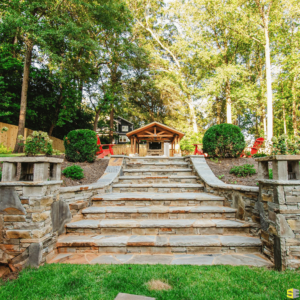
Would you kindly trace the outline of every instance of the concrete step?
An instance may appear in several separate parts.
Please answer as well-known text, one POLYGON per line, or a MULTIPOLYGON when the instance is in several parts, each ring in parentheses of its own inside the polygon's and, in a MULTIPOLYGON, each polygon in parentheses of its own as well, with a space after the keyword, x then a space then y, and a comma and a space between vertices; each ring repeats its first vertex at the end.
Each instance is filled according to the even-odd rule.
POLYGON ((97 234, 112 234, 135 235, 160 235, 164 234, 177 235, 211 235, 215 234, 219 235, 234 234, 249 234, 251 226, 258 226, 242 221, 219 219, 177 219, 173 220, 169 219, 134 219, 136 220, 128 219, 104 219, 100 220, 86 219, 66 224, 67 233, 88 234, 94 233, 97 234))
POLYGON ((128 163, 168 163, 172 163, 185 162, 186 158, 184 157, 165 157, 159 156, 161 157, 153 156, 147 156, 143 157, 135 157, 125 158, 126 165, 128 163))
POLYGON ((154 183, 162 183, 160 184, 168 183, 166 184, 173 183, 183 183, 196 184, 198 179, 197 176, 190 175, 190 176, 167 175, 163 176, 159 175, 155 176, 145 176, 139 175, 141 176, 120 176, 119 179, 118 183, 123 184, 141 184, 145 183, 149 184, 154 183))
POLYGON ((123 172, 124 176, 154 176, 159 175, 157 176, 163 175, 167 175, 167 176, 171 175, 184 176, 188 176, 193 175, 193 173, 192 169, 186 168, 188 169, 129 169, 125 168, 127 169, 123 169, 123 172))
POLYGON ((112 192, 116 193, 131 192, 143 192, 147 193, 151 192, 158 193, 182 193, 191 192, 198 193, 204 190, 204 186, 202 184, 180 183, 172 183, 166 184, 168 183, 138 184, 120 184, 116 183, 118 184, 113 184, 112 188, 112 192))
POLYGON ((58 238, 57 246, 59 253, 114 253, 125 254, 129 253, 146 254, 189 254, 212 253, 256 253, 261 252, 261 242, 259 238, 252 237, 248 236, 232 235, 183 235, 170 236, 166 235, 145 235, 141 236, 137 235, 63 235, 58 238))
POLYGON ((210 219, 208 218, 217 219, 235 219, 236 209, 231 208, 227 207, 213 206, 188 206, 184 207, 172 206, 149 206, 145 207, 127 206, 108 206, 100 207, 92 206, 81 210, 85 220, 86 219, 210 219))
POLYGON ((129 163, 125 164, 125 168, 128 169, 165 169, 169 170, 174 169, 185 169, 189 167, 189 163, 187 162, 182 161, 180 162, 139 162, 129 163))
POLYGON ((113 193, 101 194, 97 195, 92 198, 93 206, 134 206, 141 207, 146 206, 148 207, 153 205, 158 206, 219 206, 223 206, 225 199, 224 197, 216 196, 211 194, 203 193, 150 193, 150 192, 146 194, 144 193, 113 193))

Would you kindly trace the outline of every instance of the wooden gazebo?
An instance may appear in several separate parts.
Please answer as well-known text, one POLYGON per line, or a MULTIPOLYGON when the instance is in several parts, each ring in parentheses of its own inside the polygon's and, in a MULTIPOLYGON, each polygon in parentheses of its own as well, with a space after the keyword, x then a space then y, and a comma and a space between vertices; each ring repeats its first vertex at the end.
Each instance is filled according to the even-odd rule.
POLYGON ((157 156, 164 155, 164 143, 170 143, 172 156, 180 153, 180 148, 179 144, 184 135, 185 134, 158 122, 153 122, 149 124, 138 129, 132 131, 126 134, 129 139, 130 139, 131 143, 131 154, 139 153, 139 146, 141 141, 147 141, 147 156, 157 156))

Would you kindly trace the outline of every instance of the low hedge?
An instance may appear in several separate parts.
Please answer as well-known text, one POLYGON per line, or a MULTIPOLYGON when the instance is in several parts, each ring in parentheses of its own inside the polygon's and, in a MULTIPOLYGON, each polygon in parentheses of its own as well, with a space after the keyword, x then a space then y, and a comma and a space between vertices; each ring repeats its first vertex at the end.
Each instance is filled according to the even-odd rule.
POLYGON ((96 153, 99 148, 97 145, 97 136, 95 132, 91 130, 85 129, 80 129, 78 130, 74 130, 69 132, 67 136, 64 139, 65 153, 67 161, 78 162, 94 162, 96 157, 96 153))
POLYGON ((215 125, 209 128, 206 132, 203 138, 203 151, 212 157, 229 158, 236 158, 240 156, 244 149, 246 145, 244 137, 239 127, 231 124, 223 123, 224 124, 215 125))

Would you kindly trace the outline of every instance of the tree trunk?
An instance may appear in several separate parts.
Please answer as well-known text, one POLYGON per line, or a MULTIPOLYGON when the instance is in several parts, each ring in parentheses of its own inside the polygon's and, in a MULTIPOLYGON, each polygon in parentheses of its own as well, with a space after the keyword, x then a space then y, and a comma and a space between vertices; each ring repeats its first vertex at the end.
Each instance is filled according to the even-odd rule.
POLYGON ((96 133, 97 127, 97 123, 98 125, 99 116, 101 111, 100 107, 97 111, 96 109, 96 113, 94 123, 93 129, 96 133))
POLYGON ((283 103, 282 107, 283 113, 283 118, 284 132, 285 136, 287 134, 286 119, 286 113, 285 106, 283 103))
POLYGON ((193 131, 194 133, 198 133, 197 123, 196 114, 195 116, 195 111, 193 103, 191 99, 189 99, 189 103, 190 115, 192 123, 193 131))
POLYGON ((263 123, 264 132, 264 136, 266 139, 267 133, 266 119, 265 112, 265 107, 263 103, 262 108, 261 122, 263 123))
POLYGON ((267 90, 267 126, 267 138, 270 142, 273 136, 273 111, 272 90, 272 81, 271 72, 270 51, 269 33, 268 26, 268 18, 269 17, 265 16, 264 23, 265 43, 265 49, 266 69, 267 90))
MULTIPOLYGON (((27 47, 25 55, 24 69, 23 74, 23 78, 21 96, 20 111, 17 137, 19 136, 20 135, 24 136, 25 126, 26 117, 27 101, 27 94, 29 85, 29 81, 30 69, 32 57, 33 45, 32 41, 27 41, 27 47)), ((19 143, 18 138, 17 138, 14 150, 14 153, 19 153, 23 151, 23 147, 18 144, 19 143)))
POLYGON ((230 81, 231 80, 227 79, 226 86, 226 101, 227 117, 227 123, 231 124, 232 122, 231 106, 231 102, 230 85, 230 81))
POLYGON ((297 136, 298 134, 297 129, 297 125, 296 108, 296 101, 295 84, 296 79, 294 76, 292 86, 292 118, 293 128, 294 136, 297 136))
POLYGON ((109 137, 110 143, 112 143, 114 138, 113 136, 114 126, 114 112, 113 105, 111 105, 110 120, 110 126, 109 137))
POLYGON ((217 124, 221 124, 221 105, 220 101, 218 97, 216 97, 217 113, 217 124))

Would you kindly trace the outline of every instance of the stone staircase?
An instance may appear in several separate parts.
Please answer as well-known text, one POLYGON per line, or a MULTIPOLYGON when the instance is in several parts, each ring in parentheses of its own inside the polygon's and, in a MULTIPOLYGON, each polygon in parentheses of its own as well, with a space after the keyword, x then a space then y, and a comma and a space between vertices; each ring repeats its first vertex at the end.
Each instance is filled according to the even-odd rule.
POLYGON ((241 253, 248 254, 261 252, 261 242, 259 238, 251 235, 253 224, 235 219, 236 209, 224 206, 225 198, 203 192, 204 187, 191 168, 187 159, 178 157, 177 158, 148 157, 144 158, 127 158, 123 169, 123 173, 112 186, 112 193, 102 194, 92 198, 93 205, 82 210, 82 220, 71 222, 66 225, 66 234, 59 237, 57 245, 58 253, 147 254, 190 254, 241 253))

